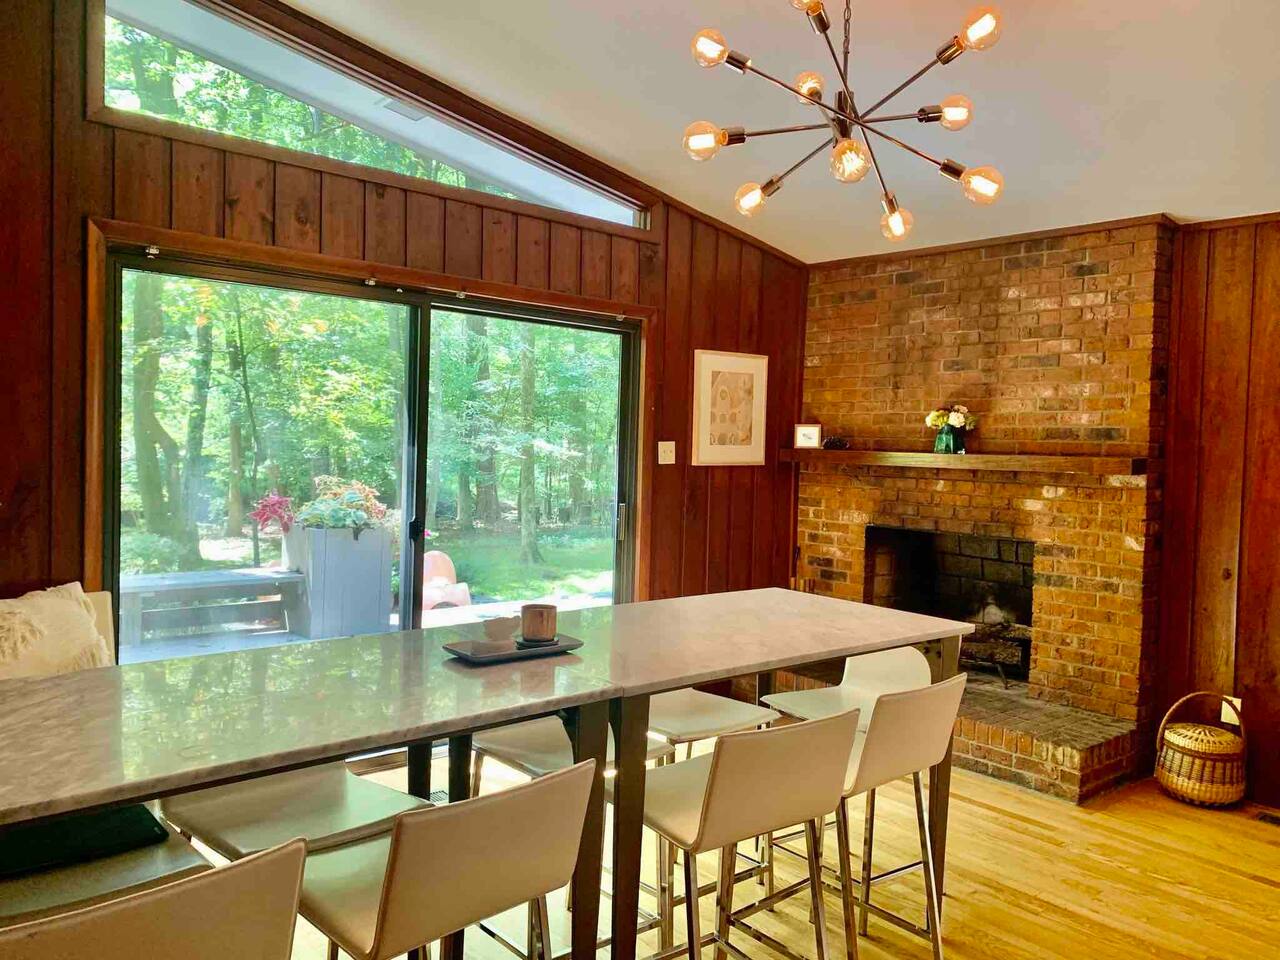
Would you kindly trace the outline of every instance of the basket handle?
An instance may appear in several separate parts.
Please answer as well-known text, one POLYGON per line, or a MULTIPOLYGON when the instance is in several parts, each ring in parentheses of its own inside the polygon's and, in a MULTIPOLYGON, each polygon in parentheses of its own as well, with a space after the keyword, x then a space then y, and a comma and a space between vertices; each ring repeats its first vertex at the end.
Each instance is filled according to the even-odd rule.
POLYGON ((1160 724, 1156 740, 1157 749, 1163 744, 1165 730, 1170 720, 1177 710, 1186 703, 1192 700, 1202 698, 1215 699, 1228 706, 1235 715, 1239 726, 1242 746, 1247 756, 1247 737, 1244 722, 1240 711, 1232 699, 1225 695, 1210 691, 1198 691, 1190 693, 1176 701, 1165 714, 1160 724))

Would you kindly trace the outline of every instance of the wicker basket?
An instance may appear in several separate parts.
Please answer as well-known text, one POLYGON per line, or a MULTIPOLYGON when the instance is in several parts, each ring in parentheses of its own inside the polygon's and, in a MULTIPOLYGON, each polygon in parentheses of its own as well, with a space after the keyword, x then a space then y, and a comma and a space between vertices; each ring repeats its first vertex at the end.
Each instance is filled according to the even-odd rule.
POLYGON ((1240 712, 1230 698, 1211 692, 1196 692, 1181 698, 1169 710, 1162 721, 1157 738, 1156 779, 1165 790, 1176 799, 1203 806, 1224 806, 1240 801, 1245 791, 1246 732, 1240 712), (1181 706, 1197 698, 1208 698, 1227 704, 1235 714, 1240 726, 1239 734, 1211 724, 1186 722, 1170 723, 1170 719, 1181 706))

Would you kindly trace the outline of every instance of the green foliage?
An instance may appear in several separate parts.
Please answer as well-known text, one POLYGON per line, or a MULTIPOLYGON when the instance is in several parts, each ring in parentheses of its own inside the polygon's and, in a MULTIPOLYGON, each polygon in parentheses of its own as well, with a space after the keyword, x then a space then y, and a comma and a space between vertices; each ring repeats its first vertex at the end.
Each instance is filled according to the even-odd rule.
POLYGON ((172 538, 137 530, 128 530, 121 533, 121 574, 160 573, 182 569, 184 546, 172 538))
POLYGON ((347 491, 338 495, 319 498, 301 507, 296 515, 297 521, 304 526, 334 529, 363 529, 370 525, 370 516, 364 508, 364 501, 356 491, 347 491))
POLYGON ((111 107, 160 116, 200 128, 325 157, 343 160, 459 187, 512 197, 512 192, 408 147, 370 132, 117 19, 106 16, 105 101, 111 107))

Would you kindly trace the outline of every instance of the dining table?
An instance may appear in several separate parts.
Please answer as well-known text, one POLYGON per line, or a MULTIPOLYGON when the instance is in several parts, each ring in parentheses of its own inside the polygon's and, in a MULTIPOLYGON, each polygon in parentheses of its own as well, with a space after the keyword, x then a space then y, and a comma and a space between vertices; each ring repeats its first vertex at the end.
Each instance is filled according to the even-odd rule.
MULTIPOLYGON (((407 747, 408 789, 417 797, 430 798, 432 745, 448 740, 450 802, 468 798, 472 733, 492 727, 553 714, 563 720, 576 760, 595 759, 596 772, 571 890, 573 957, 586 958, 597 954, 604 855, 606 746, 610 735, 615 743, 609 953, 617 960, 635 960, 649 698, 663 692, 745 676, 759 677, 758 695, 765 694, 772 671, 907 646, 923 650, 935 683, 957 674, 961 639, 975 629, 971 624, 780 588, 766 588, 587 608, 560 613, 558 631, 583 643, 569 654, 473 666, 452 657, 445 643, 510 636, 512 620, 480 620, 467 624, 324 640, 87 670, 50 677, 0 681, 0 828, 151 799, 382 750, 407 747)), ((928 814, 940 896, 944 886, 951 752, 930 771, 928 814)), ((464 938, 460 932, 442 943, 443 960, 461 960, 464 938)))

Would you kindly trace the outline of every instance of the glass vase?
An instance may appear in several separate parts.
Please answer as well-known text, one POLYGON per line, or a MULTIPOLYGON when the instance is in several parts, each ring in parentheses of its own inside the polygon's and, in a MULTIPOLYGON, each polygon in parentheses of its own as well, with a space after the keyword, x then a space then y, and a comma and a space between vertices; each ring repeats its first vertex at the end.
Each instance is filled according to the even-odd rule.
POLYGON ((935 443, 934 452, 938 454, 965 454, 965 437, 966 429, 962 427, 954 427, 948 424, 939 428, 935 443))

